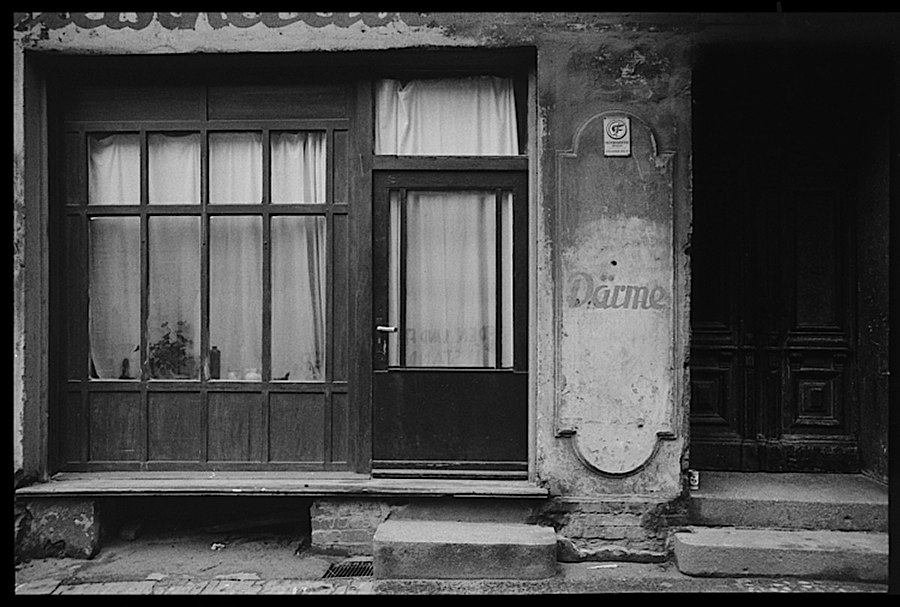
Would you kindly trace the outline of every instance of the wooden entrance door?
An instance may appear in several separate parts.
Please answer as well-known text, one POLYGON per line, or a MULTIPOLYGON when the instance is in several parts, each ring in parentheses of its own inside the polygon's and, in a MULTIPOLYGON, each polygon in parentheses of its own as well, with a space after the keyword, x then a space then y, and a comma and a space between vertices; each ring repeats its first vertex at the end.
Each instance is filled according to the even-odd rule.
POLYGON ((413 475, 523 477, 527 470, 527 394, 526 325, 527 202, 525 175, 519 172, 410 172, 376 173, 374 193, 374 344, 373 476, 413 475))
POLYGON ((787 52, 728 54, 706 57, 695 73, 693 234, 692 238, 691 463, 693 468, 756 471, 857 471, 858 463, 854 374, 854 202, 849 195, 856 168, 841 151, 842 125, 822 94, 836 78, 827 61, 809 62, 787 52))

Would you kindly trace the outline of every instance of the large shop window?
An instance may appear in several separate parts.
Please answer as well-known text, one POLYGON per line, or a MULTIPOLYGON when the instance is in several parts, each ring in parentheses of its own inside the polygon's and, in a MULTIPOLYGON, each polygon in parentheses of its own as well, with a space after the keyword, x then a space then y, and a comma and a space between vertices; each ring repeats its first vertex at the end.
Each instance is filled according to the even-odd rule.
POLYGON ((277 470, 348 471, 357 468, 351 405, 350 251, 353 205, 348 166, 353 128, 348 102, 354 88, 346 83, 307 82, 287 85, 238 86, 216 82, 165 86, 130 82, 114 85, 72 83, 62 96, 56 193, 52 219, 60 237, 56 254, 54 332, 62 354, 54 360, 60 395, 52 412, 59 469, 74 471, 145 470, 277 470))
MULTIPOLYGON (((262 141, 261 132, 210 132, 208 145, 209 205, 201 208, 201 139, 198 133, 148 133, 147 138, 148 191, 146 212, 140 215, 89 216, 90 372, 92 379, 262 380, 322 380, 325 370, 325 291, 326 227, 323 215, 263 214, 262 141), (148 296, 143 311, 140 277, 142 221, 147 233, 148 296), (270 314, 271 364, 263 365, 263 313, 270 314), (263 289, 264 227, 269 240, 270 289, 263 289), (202 315, 202 267, 208 270, 208 315, 202 315), (240 214, 217 214, 216 205, 244 205, 240 214), (203 320, 208 320, 208 348, 201 349, 203 320), (201 248, 204 218, 208 220, 206 253, 201 248), (168 204, 186 207, 175 214, 165 211, 168 204), (140 329, 143 325, 145 344, 142 351, 140 329)), ((271 132, 271 203, 323 203, 325 198, 325 144, 322 132, 271 132)), ((88 205, 101 205, 125 212, 128 206, 140 204, 140 143, 135 134, 90 134, 88 205)))

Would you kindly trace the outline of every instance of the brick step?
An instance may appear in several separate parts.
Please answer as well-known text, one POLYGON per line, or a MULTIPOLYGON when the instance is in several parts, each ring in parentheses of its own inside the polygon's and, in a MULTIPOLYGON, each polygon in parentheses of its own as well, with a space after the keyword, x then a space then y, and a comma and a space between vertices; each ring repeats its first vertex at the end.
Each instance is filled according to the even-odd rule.
POLYGON ((886 583, 888 579, 888 561, 889 545, 887 533, 869 532, 814 530, 750 529, 727 527, 694 527, 674 535, 674 554, 677 567, 684 574, 699 577, 805 577, 811 579, 821 579, 886 583))
POLYGON ((557 573, 556 534, 552 528, 520 523, 492 522, 466 522, 447 520, 397 520, 389 519, 379 525, 375 532, 373 546, 374 576, 383 579, 541 579, 553 577, 557 573))

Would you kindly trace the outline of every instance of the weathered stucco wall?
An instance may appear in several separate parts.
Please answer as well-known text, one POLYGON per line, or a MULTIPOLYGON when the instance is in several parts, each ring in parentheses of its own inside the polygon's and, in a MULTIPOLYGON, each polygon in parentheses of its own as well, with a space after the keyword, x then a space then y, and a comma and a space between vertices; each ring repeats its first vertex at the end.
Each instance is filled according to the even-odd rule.
POLYGON ((611 29, 595 28, 545 44, 546 52, 539 52, 538 79, 540 112, 544 123, 541 214, 542 226, 538 248, 543 254, 540 282, 550 286, 543 294, 537 357, 541 364, 555 362, 555 368, 538 372, 538 468, 555 493, 569 496, 634 495, 673 497, 681 490, 681 460, 686 447, 686 372, 688 266, 685 250, 689 228, 690 86, 687 37, 678 31, 636 25, 611 29), (632 156, 624 158, 603 156, 603 117, 629 117, 632 128, 632 156))
POLYGON ((14 297, 13 322, 14 335, 13 382, 13 435, 14 475, 23 470, 23 415, 24 411, 23 392, 24 368, 24 346, 23 342, 24 312, 24 189, 23 163, 24 157, 24 123, 23 56, 22 49, 14 46, 13 53, 14 57, 13 124, 14 164, 13 185, 14 189, 13 230, 14 297))

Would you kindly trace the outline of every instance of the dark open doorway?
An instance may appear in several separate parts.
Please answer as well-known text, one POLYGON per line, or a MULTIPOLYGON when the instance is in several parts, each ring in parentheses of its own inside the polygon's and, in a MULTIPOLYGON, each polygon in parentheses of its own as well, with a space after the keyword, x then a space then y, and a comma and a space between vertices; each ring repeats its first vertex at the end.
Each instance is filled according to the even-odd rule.
POLYGON ((890 71, 873 51, 771 45, 752 47, 709 47, 701 51, 694 73, 691 406, 691 464, 693 468, 752 471, 872 472, 887 477, 887 321, 890 71))

